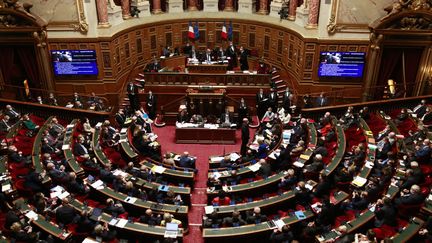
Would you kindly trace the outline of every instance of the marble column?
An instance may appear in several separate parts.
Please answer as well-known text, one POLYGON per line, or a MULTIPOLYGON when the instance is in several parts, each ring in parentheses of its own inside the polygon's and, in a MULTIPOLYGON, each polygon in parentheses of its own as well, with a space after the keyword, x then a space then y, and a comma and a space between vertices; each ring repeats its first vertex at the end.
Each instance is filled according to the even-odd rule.
POLYGON ((267 15, 268 13, 268 0, 259 0, 259 5, 260 7, 258 12, 256 13, 263 15, 267 15))
POLYGON ((233 4, 233 0, 225 0, 225 4, 224 11, 228 11, 230 12, 234 11, 233 4))
POLYGON ((111 26, 108 20, 108 11, 107 0, 97 0, 96 2, 98 18, 98 27, 101 28, 107 28, 111 26))
POLYGON ((196 11, 198 10, 197 5, 197 0, 188 0, 188 11, 196 11))
POLYGON ((161 6, 161 0, 154 0, 152 1, 153 5, 152 13, 154 14, 158 14, 162 13, 161 6))
POLYGON ((297 0, 290 0, 289 3, 289 9, 288 20, 290 20, 294 21, 296 18, 296 12, 297 4, 297 0))
POLYGON ((121 2, 122 16, 124 20, 129 19, 131 18, 130 11, 130 0, 122 0, 121 2))
POLYGON ((313 29, 317 28, 318 24, 318 23, 319 8, 320 0, 310 0, 309 5, 309 9, 308 22, 306 26, 306 28, 313 29))

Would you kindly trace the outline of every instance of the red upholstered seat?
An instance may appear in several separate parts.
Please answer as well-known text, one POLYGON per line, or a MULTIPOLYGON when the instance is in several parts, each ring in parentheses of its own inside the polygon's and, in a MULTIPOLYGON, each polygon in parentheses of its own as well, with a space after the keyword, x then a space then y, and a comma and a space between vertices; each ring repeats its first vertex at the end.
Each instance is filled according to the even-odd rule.
POLYGON ((32 191, 28 188, 25 186, 25 180, 23 179, 20 179, 16 180, 14 184, 16 189, 20 192, 26 194, 28 193, 30 196, 32 193, 32 191))

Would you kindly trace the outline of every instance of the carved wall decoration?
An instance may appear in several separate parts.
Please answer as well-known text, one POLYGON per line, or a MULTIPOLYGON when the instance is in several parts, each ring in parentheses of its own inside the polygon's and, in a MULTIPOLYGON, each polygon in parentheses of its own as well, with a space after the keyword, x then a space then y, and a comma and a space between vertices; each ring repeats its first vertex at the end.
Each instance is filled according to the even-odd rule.
POLYGON ((43 0, 25 0, 28 2, 33 4, 32 12, 44 19, 48 22, 48 30, 71 31, 78 31, 82 33, 87 33, 89 27, 84 11, 84 7, 83 0, 70 0, 66 1, 50 0, 49 1, 43 0))
POLYGON ((384 8, 392 4, 394 0, 363 0, 359 1, 347 0, 333 0, 330 19, 327 26, 327 30, 329 34, 333 34, 337 32, 364 33, 368 33, 368 27, 369 23, 385 15, 384 8), (371 6, 375 6, 372 9, 371 6))

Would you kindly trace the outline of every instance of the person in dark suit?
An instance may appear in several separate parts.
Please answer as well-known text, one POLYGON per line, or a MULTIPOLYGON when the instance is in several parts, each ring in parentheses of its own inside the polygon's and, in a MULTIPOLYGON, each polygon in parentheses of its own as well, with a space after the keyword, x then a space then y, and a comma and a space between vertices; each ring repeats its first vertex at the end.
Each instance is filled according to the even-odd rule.
POLYGON ((384 197, 384 199, 379 199, 377 202, 377 207, 375 211, 376 220, 375 222, 375 226, 380 227, 383 225, 393 226, 394 227, 398 225, 397 218, 397 212, 395 207, 393 206, 390 198, 384 197))
POLYGON ((235 209, 233 212, 231 217, 225 217, 222 224, 228 227, 235 227, 239 226, 247 224, 246 223, 246 221, 242 219, 241 215, 239 211, 235 209))
POLYGON ((189 168, 195 168, 195 160, 194 158, 189 156, 189 152, 185 151, 181 157, 180 158, 179 162, 178 162, 180 167, 189 168))
POLYGON ((395 201, 396 206, 403 205, 407 206, 412 205, 417 205, 423 202, 424 198, 422 194, 421 195, 420 187, 417 185, 412 185, 409 191, 409 193, 405 188, 401 193, 401 197, 397 198, 395 201))
POLYGON ((20 119, 21 115, 21 114, 14 109, 11 105, 6 105, 6 110, 4 114, 8 116, 10 118, 10 122, 13 123, 14 123, 20 119))
POLYGON ((77 212, 73 207, 69 205, 69 200, 68 198, 64 198, 62 201, 62 205, 58 207, 55 211, 56 215, 56 219, 58 223, 60 223, 64 225, 67 225, 74 222, 78 220, 78 216, 77 212))
POLYGON ((130 107, 133 112, 137 110, 139 110, 140 107, 138 93, 138 88, 133 82, 129 82, 127 86, 127 90, 130 106, 130 107))
POLYGON ((201 61, 203 63, 211 64, 212 62, 213 60, 214 62, 214 57, 212 53, 211 49, 207 48, 205 54, 201 56, 200 62, 201 61))
POLYGON ((258 163, 261 165, 258 171, 258 174, 262 176, 264 178, 268 178, 270 176, 272 172, 271 167, 269 163, 267 163, 265 159, 260 159, 258 163))
POLYGON ((333 224, 335 220, 337 214, 336 213, 337 211, 335 206, 331 203, 329 199, 328 200, 327 198, 322 200, 321 212, 317 215, 315 222, 316 224, 324 227, 333 224))
POLYGON ((240 68, 242 71, 246 71, 249 70, 248 57, 248 51, 243 48, 243 46, 241 46, 240 49, 240 55, 239 60, 240 64, 240 68))
POLYGON ((429 107, 426 108, 426 113, 421 117, 420 118, 421 121, 426 125, 430 125, 430 124, 432 121, 432 113, 429 107))
POLYGON ((185 56, 190 58, 192 53, 192 47, 188 41, 185 46, 184 45, 182 52, 183 50, 183 53, 185 56))
POLYGON ((257 113, 259 120, 261 120, 265 113, 267 109, 267 98, 263 91, 263 89, 260 89, 256 96, 256 103, 257 113))
POLYGON ((162 68, 161 65, 155 57, 153 61, 150 65, 149 63, 148 71, 151 72, 160 72, 158 71, 162 68))
POLYGON ((116 230, 110 230, 108 226, 108 223, 106 223, 102 226, 101 224, 97 224, 94 228, 92 233, 91 236, 96 239, 101 239, 101 242, 110 242, 114 240, 116 238, 117 232, 116 230))
POLYGON ((313 195, 319 198, 321 198, 327 195, 329 192, 331 188, 331 184, 330 181, 324 173, 320 173, 319 178, 319 180, 318 184, 314 187, 313 191, 313 195))
POLYGON ((10 129, 11 128, 11 124, 9 124, 10 119, 8 115, 4 115, 3 119, 0 120, 0 132, 3 133, 7 133, 10 129))
POLYGON ((221 45, 216 51, 215 49, 215 56, 216 60, 221 61, 225 60, 226 58, 226 54, 221 45))
POLYGON ((106 213, 111 214, 118 215, 122 214, 126 212, 121 203, 115 203, 115 202, 112 198, 108 198, 106 201, 106 205, 108 205, 102 210, 106 213))
POLYGON ((281 243, 290 242, 294 239, 294 235, 293 234, 290 230, 290 226, 287 224, 280 229, 275 229, 271 235, 269 240, 274 243, 281 243))
POLYGON ((295 190, 295 202, 301 205, 308 205, 311 201, 312 198, 310 192, 306 187, 306 185, 304 181, 301 181, 297 183, 297 186, 295 190))
POLYGON ((83 233, 91 233, 95 225, 94 220, 93 222, 90 218, 91 213, 87 210, 83 210, 81 213, 79 218, 77 222, 76 232, 83 233))
POLYGON ((284 110, 289 112, 290 113, 291 113, 291 109, 289 108, 292 106, 292 102, 291 98, 292 100, 291 94, 292 94, 289 89, 289 87, 288 86, 283 94, 282 106, 284 109, 284 110))
POLYGON ((182 109, 184 110, 181 110, 177 116, 177 122, 181 123, 188 122, 190 121, 188 120, 190 120, 186 109, 182 109))
POLYGON ((241 98, 238 110, 239 128, 241 124, 242 121, 243 123, 243 119, 246 118, 249 120, 249 109, 245 102, 243 98, 241 98))
POLYGON ((49 97, 47 99, 47 104, 50 105, 54 106, 58 106, 57 100, 54 95, 53 93, 49 93, 49 97))
POLYGON ((144 223, 152 226, 159 225, 162 219, 161 219, 160 215, 154 215, 152 210, 151 209, 147 209, 144 214, 140 216, 139 221, 142 223, 144 223))
POLYGON ((247 211, 246 214, 246 222, 249 224, 255 224, 267 221, 268 220, 266 215, 262 214, 261 215, 261 210, 259 207, 255 207, 251 213, 251 211, 247 211))
POLYGON ((268 102, 268 107, 271 107, 273 111, 277 112, 278 102, 278 97, 277 92, 273 89, 271 89, 270 92, 269 96, 268 94, 268 99, 267 104, 268 102))
POLYGON ((247 146, 249 142, 250 136, 249 128, 248 124, 249 122, 247 118, 243 118, 243 121, 241 129, 241 134, 242 140, 240 152, 242 156, 246 156, 247 146))
POLYGON ((28 157, 24 156, 23 155, 22 151, 18 151, 18 150, 14 145, 10 145, 8 148, 8 162, 11 163, 12 163, 19 167, 23 166, 30 163, 30 159, 28 157))
POLYGON ((432 152, 432 150, 430 147, 430 141, 429 139, 425 139, 422 145, 418 145, 414 148, 416 149, 415 156, 418 162, 419 160, 420 164, 422 162, 428 161, 432 152))
POLYGON ((232 42, 229 42, 229 46, 226 50, 226 53, 225 51, 228 61, 228 70, 233 70, 236 66, 237 68, 237 56, 236 49, 232 42))
POLYGON ((119 109, 115 116, 115 119, 117 123, 120 127, 124 127, 123 126, 126 120, 126 114, 125 116, 124 111, 123 109, 119 109))
POLYGON ((317 96, 316 103, 317 107, 322 107, 327 106, 327 101, 328 103, 327 97, 324 96, 324 92, 321 92, 319 96, 318 98, 317 96))
POLYGON ((149 115, 149 118, 153 120, 156 116, 156 109, 157 100, 155 94, 154 96, 151 90, 150 90, 147 97, 146 104, 147 111, 149 115))
POLYGON ((421 100, 420 104, 413 108, 412 112, 417 115, 418 119, 419 118, 423 117, 424 114, 426 114, 427 105, 426 104, 426 100, 422 99, 424 100, 421 100))
POLYGON ((16 222, 20 222, 20 212, 18 207, 14 205, 11 210, 8 210, 6 214, 4 224, 4 228, 10 230, 10 227, 16 222))

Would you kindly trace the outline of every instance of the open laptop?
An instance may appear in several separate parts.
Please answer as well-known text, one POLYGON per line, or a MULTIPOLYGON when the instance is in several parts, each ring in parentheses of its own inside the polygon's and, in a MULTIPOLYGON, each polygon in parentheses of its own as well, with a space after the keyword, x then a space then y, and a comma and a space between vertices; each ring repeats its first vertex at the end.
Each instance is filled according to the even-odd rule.
POLYGON ((178 224, 172 223, 167 223, 166 226, 166 228, 164 237, 167 238, 177 238, 178 234, 178 224))

